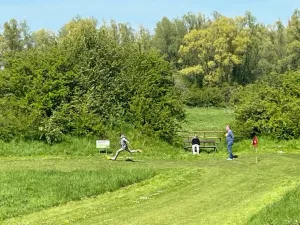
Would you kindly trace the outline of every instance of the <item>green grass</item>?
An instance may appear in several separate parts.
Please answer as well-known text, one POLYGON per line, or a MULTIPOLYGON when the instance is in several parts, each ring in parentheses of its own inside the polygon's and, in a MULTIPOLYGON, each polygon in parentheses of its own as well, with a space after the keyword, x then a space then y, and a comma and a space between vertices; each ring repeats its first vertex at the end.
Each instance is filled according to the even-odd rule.
POLYGON ((30 213, 69 202, 92 196, 96 196, 105 192, 112 191, 149 178, 154 176, 154 171, 149 168, 135 168, 113 167, 107 164, 101 167, 88 168, 76 165, 76 161, 72 160, 71 170, 67 168, 64 170, 54 165, 61 160, 47 160, 48 167, 44 168, 39 164, 39 160, 20 161, 18 166, 15 161, 10 162, 10 169, 4 169, 3 164, 0 173, 0 197, 1 201, 0 208, 0 220, 30 213), (23 166, 27 166, 26 170, 23 166))
MULTIPOLYGON (((122 161, 116 162, 109 162, 91 158, 85 163, 79 163, 82 170, 85 166, 88 169, 102 163, 109 165, 128 169, 138 167, 156 169, 157 175, 152 178, 113 192, 108 192, 95 198, 88 198, 27 215, 19 218, 14 218, 4 221, 3 224, 173 224, 246 224, 252 217, 271 204, 281 200, 288 193, 299 185, 300 179, 299 166, 300 155, 285 155, 268 153, 260 156, 259 164, 255 164, 255 155, 241 154, 238 160, 230 162, 225 160, 216 158, 193 160, 148 160, 143 162, 127 163, 122 161)), ((43 160, 43 165, 39 165, 40 169, 49 167, 54 161, 50 159, 43 160)), ((75 163, 81 159, 65 159, 67 164, 75 163)), ((28 165, 33 162, 21 160, 20 164, 28 165)), ((57 164, 58 168, 64 165, 63 160, 57 164)), ((17 160, 12 163, 17 165, 17 160)))
POLYGON ((263 209, 258 213, 251 217, 247 225, 262 225, 260 224, 278 225, 286 224, 293 225, 299 225, 300 223, 300 200, 299 202, 300 196, 300 186, 297 186, 297 187, 286 194, 284 196, 282 199, 269 205, 263 209))
MULTIPOLYGON (((20 140, 16 141, 6 142, 0 140, 0 157, 20 157, 37 156, 41 157, 50 156, 94 156, 99 155, 99 149, 96 149, 96 140, 103 139, 98 137, 80 138, 70 137, 66 137, 64 142, 52 145, 37 141, 26 141, 20 140)), ((148 149, 144 152, 143 157, 160 157, 158 158, 164 157, 168 158, 179 153, 178 149, 174 150, 174 146, 173 146, 154 137, 148 137, 137 131, 138 130, 128 129, 125 133, 130 142, 129 148, 134 149, 148 149)), ((112 154, 120 148, 120 138, 118 132, 111 132, 107 138, 111 143, 109 153, 112 154)), ((129 155, 126 153, 121 153, 124 155, 129 155)))
MULTIPOLYGON (((154 138, 145 138, 142 134, 129 129, 126 133, 133 148, 142 148, 145 152, 135 155, 136 162, 127 162, 123 159, 129 154, 123 153, 117 162, 109 161, 95 149, 94 139, 79 139, 69 138, 67 142, 52 146, 48 146, 38 142, 24 142, 0 143, 0 198, 0 212, 1 224, 84 224, 128 224, 133 225, 148 224, 171 225, 182 224, 226 224, 231 225, 238 224, 286 224, 295 223, 300 220, 299 206, 300 168, 300 140, 279 141, 264 137, 259 137, 258 155, 255 153, 250 140, 242 140, 234 144, 233 151, 239 158, 231 162, 226 160, 227 154, 224 139, 218 147, 219 153, 202 153, 196 156, 179 148, 173 147, 154 138)), ((233 122, 233 111, 225 109, 187 109, 188 115, 184 129, 189 131, 198 130, 224 130, 225 125, 233 122)), ((110 135, 114 150, 118 148, 119 137, 115 134, 110 135)))
POLYGON ((189 132, 194 131, 224 131, 225 133, 225 128, 227 124, 232 124, 234 121, 234 117, 233 110, 225 108, 220 109, 218 108, 186 108, 186 112, 187 116, 186 121, 183 125, 182 129, 189 132))

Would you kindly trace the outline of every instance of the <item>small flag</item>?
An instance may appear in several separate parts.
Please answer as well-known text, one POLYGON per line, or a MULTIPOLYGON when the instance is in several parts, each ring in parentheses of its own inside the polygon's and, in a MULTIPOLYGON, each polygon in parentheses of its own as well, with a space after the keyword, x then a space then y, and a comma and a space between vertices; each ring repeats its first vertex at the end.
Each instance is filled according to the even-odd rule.
POLYGON ((258 139, 257 136, 254 136, 252 141, 252 145, 255 147, 257 147, 258 143, 258 139))

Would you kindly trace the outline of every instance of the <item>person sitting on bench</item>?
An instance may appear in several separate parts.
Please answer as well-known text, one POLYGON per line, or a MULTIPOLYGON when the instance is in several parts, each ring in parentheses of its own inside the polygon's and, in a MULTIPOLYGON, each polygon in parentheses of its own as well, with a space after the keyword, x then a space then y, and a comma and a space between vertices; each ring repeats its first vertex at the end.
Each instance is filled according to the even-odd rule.
POLYGON ((199 154, 199 151, 200 141, 198 137, 198 136, 195 135, 192 139, 192 153, 195 154, 199 154))

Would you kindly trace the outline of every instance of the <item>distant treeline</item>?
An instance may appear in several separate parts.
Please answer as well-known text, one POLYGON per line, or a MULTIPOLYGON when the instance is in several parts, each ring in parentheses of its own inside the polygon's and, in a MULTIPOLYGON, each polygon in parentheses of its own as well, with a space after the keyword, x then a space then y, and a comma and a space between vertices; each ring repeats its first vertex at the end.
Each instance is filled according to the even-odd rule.
MULTIPOLYGON (((22 22, 12 19, 4 24, 0 37, 0 138, 8 140, 18 137, 29 139, 43 139, 50 143, 61 140, 64 134, 76 135, 105 134, 107 129, 119 129, 125 124, 130 124, 145 133, 154 134, 167 141, 171 141, 184 118, 183 103, 192 106, 221 106, 233 104, 237 107, 237 122, 242 128, 247 119, 242 112, 252 116, 269 110, 253 111, 253 107, 244 112, 241 107, 245 109, 244 101, 255 102, 259 96, 245 93, 253 91, 263 83, 264 91, 273 85, 272 76, 277 82, 278 87, 284 88, 287 83, 297 83, 298 71, 300 65, 300 10, 295 10, 287 24, 277 20, 273 25, 263 25, 249 12, 240 17, 228 18, 216 12, 209 18, 202 14, 189 13, 179 18, 171 19, 164 17, 157 24, 153 34, 143 27, 135 30, 128 24, 113 22, 98 24, 95 19, 75 18, 61 28, 57 33, 43 29, 31 32, 26 22, 22 22)), ((262 116, 266 123, 248 122, 247 135, 254 131, 264 133, 274 133, 278 128, 291 123, 274 120, 271 125, 266 125, 271 118, 262 116)), ((298 107, 297 92, 289 92, 290 100, 298 107)), ((288 135, 283 131, 276 136, 287 138, 300 135, 292 132, 288 135)), ((261 92, 265 98, 270 92, 261 92)), ((281 119, 279 111, 273 114, 281 119)), ((278 103, 286 102, 282 98, 278 103)))

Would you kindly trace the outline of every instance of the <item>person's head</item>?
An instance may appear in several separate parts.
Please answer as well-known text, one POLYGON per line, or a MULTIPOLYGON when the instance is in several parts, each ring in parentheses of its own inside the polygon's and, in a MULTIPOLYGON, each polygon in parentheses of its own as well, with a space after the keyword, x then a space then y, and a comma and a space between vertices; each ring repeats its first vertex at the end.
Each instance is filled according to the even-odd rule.
POLYGON ((125 134, 121 134, 120 138, 121 136, 121 138, 125 138, 125 134))
POLYGON ((231 129, 229 124, 228 126, 227 124, 226 129, 228 131, 231 129))

